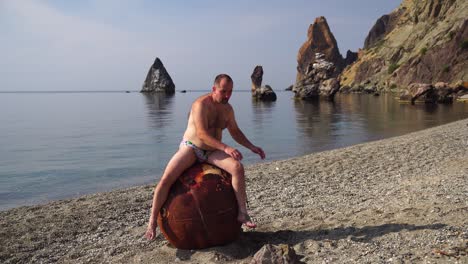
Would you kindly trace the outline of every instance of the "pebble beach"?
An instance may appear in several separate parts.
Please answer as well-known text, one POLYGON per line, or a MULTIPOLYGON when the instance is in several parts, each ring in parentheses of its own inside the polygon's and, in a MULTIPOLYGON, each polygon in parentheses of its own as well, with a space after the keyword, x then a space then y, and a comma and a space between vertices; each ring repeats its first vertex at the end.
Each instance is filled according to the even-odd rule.
POLYGON ((135 187, 52 202, 42 205, 21 207, 0 212, 0 263, 237 263, 249 263, 256 252, 265 244, 289 244, 304 263, 468 263, 468 119, 400 136, 294 158, 246 166, 247 188, 250 212, 259 228, 244 231, 238 240, 228 245, 199 250, 180 250, 172 247, 161 235, 151 242, 144 237, 151 204, 153 185, 135 187))

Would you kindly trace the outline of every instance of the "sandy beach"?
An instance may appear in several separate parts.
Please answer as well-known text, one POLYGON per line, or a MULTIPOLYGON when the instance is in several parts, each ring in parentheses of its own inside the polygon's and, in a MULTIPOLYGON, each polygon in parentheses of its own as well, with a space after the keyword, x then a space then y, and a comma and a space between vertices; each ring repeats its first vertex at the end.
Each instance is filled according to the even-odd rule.
POLYGON ((84 196, 79 198, 52 202, 44 205, 22 207, 0 212, 0 263, 172 263, 176 262, 199 263, 249 263, 253 255, 265 244, 290 244, 304 263, 468 263, 468 119, 401 136, 279 161, 262 163, 246 167, 247 183, 250 211, 259 226, 256 230, 245 230, 238 241, 228 245, 201 250, 179 250, 172 247, 161 236, 152 242, 143 238, 149 214, 153 185, 143 186, 84 196))

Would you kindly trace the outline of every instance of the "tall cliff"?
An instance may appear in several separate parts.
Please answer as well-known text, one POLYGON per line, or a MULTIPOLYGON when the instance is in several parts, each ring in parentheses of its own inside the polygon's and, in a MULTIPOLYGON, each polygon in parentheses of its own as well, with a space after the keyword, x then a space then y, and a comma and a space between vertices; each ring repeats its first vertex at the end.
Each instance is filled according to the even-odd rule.
POLYGON ((367 88, 371 86, 379 90, 391 90, 406 89, 410 83, 430 83, 443 82, 452 83, 468 80, 468 1, 464 0, 403 0, 399 7, 390 13, 378 19, 366 38, 363 49, 359 51, 358 60, 346 68, 340 76, 341 87, 362 88, 367 88))

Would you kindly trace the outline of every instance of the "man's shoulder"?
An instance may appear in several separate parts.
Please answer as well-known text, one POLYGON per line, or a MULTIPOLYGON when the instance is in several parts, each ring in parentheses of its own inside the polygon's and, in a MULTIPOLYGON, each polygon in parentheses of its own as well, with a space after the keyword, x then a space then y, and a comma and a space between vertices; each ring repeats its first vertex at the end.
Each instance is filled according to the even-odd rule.
POLYGON ((207 107, 210 103, 208 96, 209 95, 204 95, 202 96, 201 96, 196 99, 195 100, 192 105, 192 108, 197 107, 195 108, 203 107, 207 107))

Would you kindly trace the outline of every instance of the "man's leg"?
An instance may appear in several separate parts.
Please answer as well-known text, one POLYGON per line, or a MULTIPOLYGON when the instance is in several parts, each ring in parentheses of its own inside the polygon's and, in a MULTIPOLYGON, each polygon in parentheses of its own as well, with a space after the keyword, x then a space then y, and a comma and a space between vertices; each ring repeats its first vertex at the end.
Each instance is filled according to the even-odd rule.
POLYGON ((148 226, 145 236, 150 240, 155 237, 155 232, 157 224, 157 217, 160 210, 167 198, 169 190, 172 185, 182 173, 182 172, 188 168, 196 161, 196 157, 191 148, 186 146, 181 146, 171 159, 167 165, 163 174, 159 182, 155 188, 154 193, 152 205, 151 214, 148 226))
POLYGON ((228 172, 232 175, 232 184, 236 197, 238 204, 239 211, 237 220, 249 227, 253 229, 257 225, 253 223, 249 216, 247 212, 246 203, 246 194, 245 179, 244 168, 241 163, 222 151, 217 150, 212 153, 208 156, 207 162, 220 168, 228 172))

